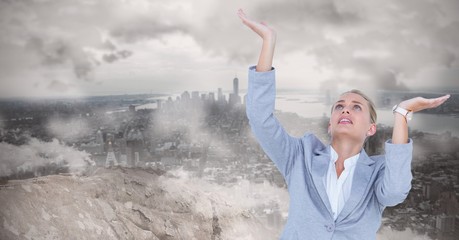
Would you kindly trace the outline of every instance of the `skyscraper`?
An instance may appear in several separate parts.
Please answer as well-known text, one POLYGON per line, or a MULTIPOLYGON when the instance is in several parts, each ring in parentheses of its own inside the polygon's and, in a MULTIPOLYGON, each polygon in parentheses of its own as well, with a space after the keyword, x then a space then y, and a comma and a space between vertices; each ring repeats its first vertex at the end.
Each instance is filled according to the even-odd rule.
POLYGON ((184 102, 189 102, 191 98, 189 93, 190 92, 186 91, 182 93, 181 96, 181 100, 184 102))
POLYGON ((192 101, 199 101, 199 91, 192 91, 191 97, 192 101))
POLYGON ((237 98, 238 94, 239 87, 238 84, 238 79, 236 76, 233 80, 233 93, 237 98))
POLYGON ((118 166, 118 163, 116 159, 115 154, 113 150, 111 141, 109 141, 108 146, 108 151, 106 159, 105 166, 107 168, 113 166, 118 166))
POLYGON ((213 92, 209 92, 209 99, 208 97, 209 102, 215 102, 215 94, 213 92))
POLYGON ((229 101, 231 105, 239 104, 241 103, 241 99, 239 95, 239 90, 238 81, 239 81, 237 77, 236 76, 233 80, 233 93, 231 93, 229 97, 229 101))
POLYGON ((222 88, 218 88, 218 97, 217 99, 219 102, 223 101, 223 97, 222 88))

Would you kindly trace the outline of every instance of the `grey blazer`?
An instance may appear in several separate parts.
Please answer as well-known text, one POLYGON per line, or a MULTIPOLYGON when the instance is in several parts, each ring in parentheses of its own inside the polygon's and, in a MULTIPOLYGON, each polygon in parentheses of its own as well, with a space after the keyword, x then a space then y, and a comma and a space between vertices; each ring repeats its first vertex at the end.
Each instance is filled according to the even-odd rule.
POLYGON ((306 134, 300 138, 295 138, 287 134, 273 114, 275 98, 275 70, 267 72, 256 72, 253 66, 249 70, 249 83, 246 104, 247 114, 252 131, 265 152, 275 164, 283 176, 287 184, 290 197, 289 215, 280 239, 309 239, 313 240, 328 239, 374 239, 381 224, 382 212, 386 206, 394 206, 404 201, 410 191, 412 176, 411 171, 412 149, 412 139, 406 144, 391 144, 390 140, 385 143, 385 155, 370 156, 362 149, 355 169, 350 197, 336 220, 333 219, 329 201, 324 184, 330 158, 330 146, 323 144, 314 134, 306 134))

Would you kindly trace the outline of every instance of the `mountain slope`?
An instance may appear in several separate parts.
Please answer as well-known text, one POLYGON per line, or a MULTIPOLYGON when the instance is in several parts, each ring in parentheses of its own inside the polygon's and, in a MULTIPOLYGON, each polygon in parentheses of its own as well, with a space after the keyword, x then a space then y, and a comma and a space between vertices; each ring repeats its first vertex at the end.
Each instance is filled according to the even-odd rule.
POLYGON ((247 207, 237 203, 238 199, 230 199, 227 194, 221 194, 218 189, 223 188, 218 186, 198 186, 209 184, 201 180, 182 179, 169 174, 159 175, 154 172, 132 169, 98 169, 91 176, 54 175, 24 180, 13 180, 0 187, 0 239, 200 239, 276 239, 279 229, 270 229, 251 213, 247 207))

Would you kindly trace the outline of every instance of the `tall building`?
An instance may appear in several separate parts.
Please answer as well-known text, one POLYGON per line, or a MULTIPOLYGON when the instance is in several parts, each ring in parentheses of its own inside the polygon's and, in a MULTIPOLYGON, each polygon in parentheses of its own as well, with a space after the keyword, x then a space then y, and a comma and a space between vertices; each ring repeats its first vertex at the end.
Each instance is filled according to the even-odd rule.
POLYGON ((436 216, 436 229, 443 233, 454 232, 455 230, 455 216, 448 216, 444 214, 436 216))
POLYGON ((437 182, 432 180, 433 181, 426 182, 423 186, 423 195, 425 199, 433 201, 436 201, 439 197, 441 189, 441 184, 437 182))
POLYGON ((215 96, 214 92, 209 92, 209 95, 208 100, 211 102, 215 102, 215 96))
POLYGON ((140 157, 139 152, 135 152, 134 155, 134 166, 139 166, 140 161, 140 157))
POLYGON ((120 156, 120 161, 119 161, 121 166, 124 167, 129 167, 127 158, 127 154, 125 154, 121 153, 120 156))
POLYGON ((129 146, 127 147, 126 148, 126 165, 129 167, 133 167, 135 166, 135 162, 133 148, 129 146))
POLYGON ((199 106, 201 102, 200 95, 199 91, 192 91, 191 96, 191 102, 193 106, 193 107, 197 107, 199 106))
POLYGON ((218 97, 217 99, 219 102, 223 101, 223 97, 222 88, 218 88, 218 97))
POLYGON ((193 101, 198 101, 199 99, 199 91, 192 91, 191 98, 193 101))
POLYGON ((184 102, 189 102, 191 98, 189 93, 190 92, 186 91, 182 93, 181 96, 181 100, 184 102))
POLYGON ((129 104, 129 112, 134 113, 136 110, 136 106, 131 104, 130 106, 129 104))
POLYGON ((231 105, 240 104, 241 102, 241 97, 239 95, 239 87, 238 83, 239 81, 237 77, 236 76, 233 80, 233 94, 232 92, 229 96, 229 102, 231 105))
POLYGON ((162 101, 163 100, 160 99, 156 100, 157 105, 157 109, 161 109, 162 105, 162 101))
POLYGON ((239 94, 239 87, 238 83, 239 81, 237 77, 236 76, 233 80, 233 94, 236 96, 240 95, 239 94))
POLYGON ((207 99, 207 94, 203 93, 201 95, 201 101, 206 101, 207 99))
POLYGON ((105 151, 105 144, 103 132, 99 129, 96 134, 96 143, 99 147, 99 148, 98 152, 100 153, 104 153, 105 151))
POLYGON ((141 161, 144 156, 140 155, 140 153, 144 147, 144 138, 142 133, 140 129, 136 128, 132 128, 125 134, 126 142, 126 148, 127 162, 128 166, 137 166, 139 161, 141 161))
POLYGON ((99 144, 103 145, 104 143, 104 137, 102 131, 99 129, 96 133, 96 143, 99 144))
POLYGON ((106 157, 105 167, 107 168, 113 166, 118 166, 118 163, 116 159, 115 154, 112 147, 111 141, 109 141, 107 153, 107 159, 106 157))

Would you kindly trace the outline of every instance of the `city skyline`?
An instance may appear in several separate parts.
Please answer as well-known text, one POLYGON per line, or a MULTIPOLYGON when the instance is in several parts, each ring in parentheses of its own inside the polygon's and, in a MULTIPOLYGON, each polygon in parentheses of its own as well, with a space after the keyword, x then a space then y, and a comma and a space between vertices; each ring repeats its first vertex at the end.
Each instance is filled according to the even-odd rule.
MULTIPOLYGON (((100 172, 124 173, 120 183, 126 189, 121 192, 137 200, 125 179, 143 174, 157 174, 167 176, 179 172, 175 179, 185 178, 187 189, 194 188, 202 192, 204 186, 212 186, 212 196, 229 193, 234 194, 236 188, 241 196, 225 203, 231 204, 250 203, 247 211, 265 226, 276 232, 281 230, 288 206, 286 187, 282 177, 251 135, 243 104, 232 105, 221 95, 220 102, 204 98, 196 91, 186 92, 179 98, 169 100, 156 109, 136 109, 136 100, 131 97, 113 97, 88 99, 82 106, 79 102, 51 101, 39 108, 33 107, 35 103, 11 104, 7 109, 14 109, 13 114, 31 113, 33 118, 24 118, 9 122, 0 129, 2 160, 9 168, 2 168, 3 184, 27 183, 28 179, 33 178, 32 184, 46 178, 42 186, 52 186, 56 183, 52 181, 60 172, 65 174, 86 171, 82 178, 72 177, 75 181, 100 178, 100 172), (255 190, 263 186, 279 192, 275 195, 264 194, 274 200, 261 203, 255 190), (127 107, 128 111, 105 112, 121 108, 127 107)), ((386 210, 378 239, 395 238, 411 239, 406 236, 452 240, 458 234, 454 215, 459 208, 458 200, 452 192, 458 187, 458 138, 447 133, 433 134, 422 131, 410 132, 416 146, 413 159, 414 178, 412 190, 404 204, 386 210)), ((289 133, 300 137, 305 131, 314 132, 322 141, 327 141, 326 124, 328 120, 320 117, 305 119, 293 113, 278 112, 278 119, 289 133)), ((378 134, 372 137, 368 144, 367 152, 372 155, 382 151, 383 142, 390 135, 391 127, 378 125, 378 134)), ((173 187, 168 179, 163 182, 169 186, 156 194, 144 189, 145 184, 134 180, 134 185, 141 188, 142 199, 147 198, 157 199, 173 187)), ((85 199, 108 202, 114 201, 105 194, 90 196, 74 194, 85 199)), ((229 234, 233 228, 222 225, 221 229, 212 233, 229 234)), ((69 217, 69 211, 61 212, 56 208, 58 212, 51 211, 56 216, 69 217)), ((174 212, 166 215, 167 220, 181 211, 171 205, 174 212)), ((119 186, 105 189, 116 196, 119 186)), ((224 217, 217 209, 213 216, 223 221, 224 217)), ((137 102, 149 102, 146 96, 138 96, 137 102)), ((81 186, 95 186, 91 191, 101 188, 90 184, 77 184, 81 186)), ((20 228, 28 228, 27 224, 14 224, 20 228)), ((12 201, 8 194, 4 194, 2 199, 12 201)), ((15 200, 22 203, 28 198, 22 197, 15 200)), ((94 218, 99 213, 93 212, 87 218, 94 218)), ((275 238, 276 233, 262 239, 275 238)), ((102 219, 101 224, 111 224, 102 219)), ((22 191, 11 188, 13 193, 22 191)), ((125 205, 124 198, 118 201, 125 205)), ((76 204, 78 210, 85 209, 76 204)), ((243 230, 246 234, 251 231, 243 230)))

